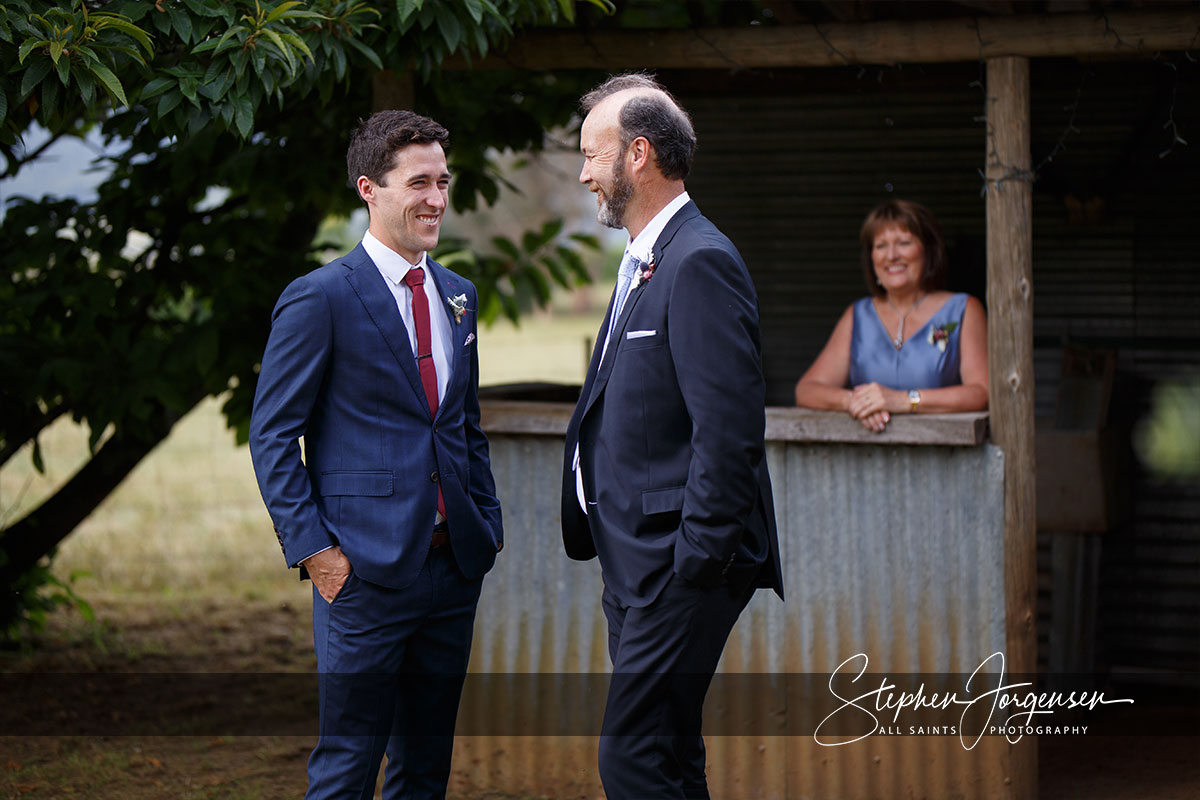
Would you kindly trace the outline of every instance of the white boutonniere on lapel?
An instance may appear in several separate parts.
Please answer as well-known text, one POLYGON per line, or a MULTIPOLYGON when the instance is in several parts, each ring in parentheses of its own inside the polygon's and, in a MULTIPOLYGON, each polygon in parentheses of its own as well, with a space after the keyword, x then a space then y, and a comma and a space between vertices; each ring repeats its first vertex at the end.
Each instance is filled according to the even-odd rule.
POLYGON ((631 288, 635 289, 650 280, 656 268, 655 253, 651 251, 648 263, 643 263, 633 276, 632 284, 631 288))
POLYGON ((452 311, 454 318, 456 324, 461 323, 463 317, 466 311, 467 298, 465 294, 460 294, 454 297, 448 297, 447 301, 452 311))
POLYGON ((940 352, 945 352, 950 335, 956 328, 958 322, 950 322, 940 326, 931 326, 927 339, 930 344, 937 347, 940 352))

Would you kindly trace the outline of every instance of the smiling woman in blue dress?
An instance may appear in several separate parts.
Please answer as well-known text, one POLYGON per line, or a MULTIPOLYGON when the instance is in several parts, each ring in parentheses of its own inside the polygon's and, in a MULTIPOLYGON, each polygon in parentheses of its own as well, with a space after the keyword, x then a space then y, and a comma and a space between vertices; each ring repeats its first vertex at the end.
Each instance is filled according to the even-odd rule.
POLYGON ((947 255, 939 224, 929 209, 912 201, 890 200, 870 211, 860 231, 862 269, 871 295, 853 303, 843 313, 821 353, 796 385, 796 405, 808 408, 845 411, 873 432, 884 430, 892 414, 976 411, 987 409, 988 374, 986 316, 982 303, 970 295, 944 291, 947 255))

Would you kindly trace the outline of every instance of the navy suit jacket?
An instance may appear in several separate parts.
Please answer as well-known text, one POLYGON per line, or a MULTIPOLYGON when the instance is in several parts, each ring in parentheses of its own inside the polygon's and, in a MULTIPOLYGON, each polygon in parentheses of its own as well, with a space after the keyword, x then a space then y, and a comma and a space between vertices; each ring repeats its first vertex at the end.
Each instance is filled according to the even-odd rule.
POLYGON ((654 273, 627 298, 601 363, 600 358, 612 304, 601 329, 580 398, 567 430, 562 496, 562 530, 567 556, 582 561, 599 555, 606 586, 628 607, 644 607, 655 599, 674 573, 706 588, 727 580, 774 588, 782 596, 782 581, 771 487, 764 452, 765 406, 757 297, 747 269, 733 244, 689 202, 671 218, 653 247, 654 273), (578 504, 572 461, 578 442, 588 514, 578 504))
POLYGON ((356 574, 370 582, 399 589, 415 580, 427 556, 436 514, 438 482, 444 495, 451 548, 465 576, 479 578, 491 568, 502 541, 501 513, 490 468, 487 441, 480 427, 476 325, 477 293, 471 283, 429 259, 426 286, 451 318, 451 366, 445 395, 435 416, 431 416, 406 328, 386 281, 360 244, 354 251, 292 282, 279 297, 261 367, 251 420, 249 444, 259 485, 289 566, 328 546, 339 544, 356 574), (446 298, 466 294, 466 313, 456 323, 446 298), (298 438, 304 436, 305 459, 302 464, 298 438))

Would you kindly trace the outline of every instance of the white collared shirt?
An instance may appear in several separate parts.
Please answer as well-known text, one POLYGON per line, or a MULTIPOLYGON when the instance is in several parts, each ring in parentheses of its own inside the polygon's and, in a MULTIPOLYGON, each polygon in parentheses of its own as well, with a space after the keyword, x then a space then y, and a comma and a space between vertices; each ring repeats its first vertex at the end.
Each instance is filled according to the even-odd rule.
MULTIPOLYGON (((660 210, 633 240, 627 243, 625 253, 632 255, 645 263, 649 262, 653 248, 670 219, 691 200, 688 193, 683 191, 660 210)), ((583 483, 579 446, 577 441, 572 465, 575 472, 577 499, 584 513, 588 513, 583 483)), ((609 335, 607 335, 602 349, 601 362, 605 356, 609 342, 609 335)), ((615 324, 610 324, 609 333, 615 329, 615 324)), ((636 289, 631 282, 630 293, 636 289)))
POLYGON ((422 253, 414 266, 367 231, 363 236, 362 245, 384 278, 395 299, 407 331, 414 358, 417 354, 417 341, 412 309, 412 290, 404 281, 406 274, 416 266, 424 268, 426 276, 424 287, 430 314, 431 347, 437 378, 439 406, 444 399, 450 373, 452 332, 444 298, 441 297, 428 265, 426 253, 422 253))
MULTIPOLYGON (((628 253, 644 263, 649 263, 654 245, 668 222, 690 199, 687 192, 683 191, 660 210, 634 239, 628 242, 622 257, 622 263, 628 253)), ((601 362, 606 353, 611 333, 615 328, 616 320, 611 320, 602 351, 601 362)), ((625 301, 636 287, 631 283, 625 301)))

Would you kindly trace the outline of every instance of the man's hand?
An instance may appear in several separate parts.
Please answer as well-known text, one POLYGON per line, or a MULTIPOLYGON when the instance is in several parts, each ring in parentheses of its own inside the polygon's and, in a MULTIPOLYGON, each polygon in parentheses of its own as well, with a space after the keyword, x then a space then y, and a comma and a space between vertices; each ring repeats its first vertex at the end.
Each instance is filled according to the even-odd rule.
POLYGON ((319 593, 327 602, 332 603, 350 574, 351 566, 338 545, 310 556, 302 562, 319 593))

